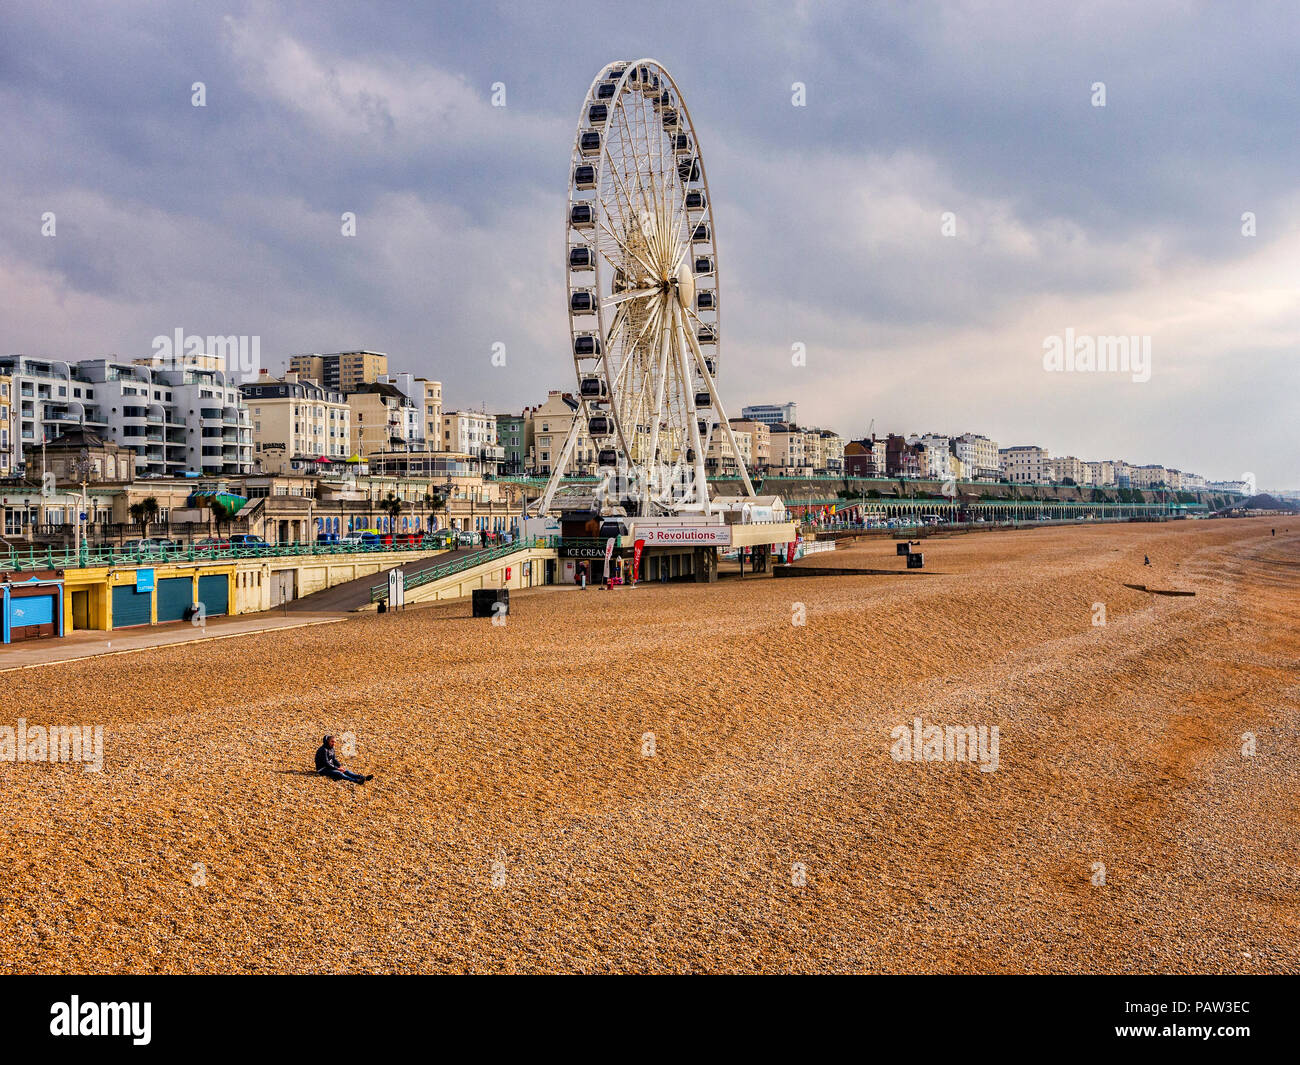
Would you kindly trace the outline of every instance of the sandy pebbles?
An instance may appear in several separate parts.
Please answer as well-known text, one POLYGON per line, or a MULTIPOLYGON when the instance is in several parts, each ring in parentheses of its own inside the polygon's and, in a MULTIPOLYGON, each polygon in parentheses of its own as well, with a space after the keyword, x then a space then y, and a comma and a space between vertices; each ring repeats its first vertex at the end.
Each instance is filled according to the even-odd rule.
MULTIPOLYGON (((1267 519, 996 532, 926 542, 928 579, 830 577, 517 595, 504 628, 468 618, 468 604, 447 604, 326 626, 7 674, 0 681, 0 724, 103 724, 105 767, 0 763, 0 971, 127 971, 1296 971, 1299 967, 1300 520, 1273 539, 1267 519), (894 729, 922 724, 999 727, 997 771, 966 761, 895 761, 894 729), (306 772, 323 731, 356 745, 343 761, 377 777, 364 787, 326 782, 306 772), (1156 597, 1125 586, 1195 589, 1195 597, 1156 597)), ((894 567, 892 540, 845 550, 861 566, 894 567)))

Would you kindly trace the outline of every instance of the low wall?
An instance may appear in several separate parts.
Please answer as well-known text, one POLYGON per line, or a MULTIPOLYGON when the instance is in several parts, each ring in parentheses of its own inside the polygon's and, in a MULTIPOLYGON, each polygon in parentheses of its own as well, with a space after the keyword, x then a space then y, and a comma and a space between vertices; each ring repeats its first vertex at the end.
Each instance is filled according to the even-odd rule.
MULTIPOLYGON (((405 593, 406 604, 468 598, 474 590, 482 588, 507 588, 517 590, 544 585, 546 581, 546 561, 558 561, 558 552, 552 548, 530 548, 505 556, 427 584, 408 589, 405 593)), ((376 609, 373 603, 368 609, 376 609)))

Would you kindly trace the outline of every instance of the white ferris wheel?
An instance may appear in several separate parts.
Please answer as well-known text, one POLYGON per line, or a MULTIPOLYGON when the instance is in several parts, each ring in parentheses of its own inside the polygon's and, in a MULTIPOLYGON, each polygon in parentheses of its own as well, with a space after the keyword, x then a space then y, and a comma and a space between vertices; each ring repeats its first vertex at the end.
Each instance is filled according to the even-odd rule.
POLYGON ((579 408, 538 510, 547 513, 583 428, 588 432, 602 479, 598 495, 602 508, 646 517, 717 509, 710 499, 705 466, 710 444, 730 446, 748 497, 755 494, 716 386, 720 340, 720 299, 717 245, 710 194, 698 140, 686 103, 669 73, 654 59, 607 64, 592 82, 580 115, 570 166, 565 245, 571 347, 577 376, 579 408))

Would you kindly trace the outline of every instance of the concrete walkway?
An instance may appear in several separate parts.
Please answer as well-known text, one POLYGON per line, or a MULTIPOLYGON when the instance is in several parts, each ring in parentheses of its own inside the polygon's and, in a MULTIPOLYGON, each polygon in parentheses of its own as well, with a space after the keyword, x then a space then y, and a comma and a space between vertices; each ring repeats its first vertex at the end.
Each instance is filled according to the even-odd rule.
POLYGON ((435 566, 487 552, 480 548, 461 548, 451 551, 445 551, 406 563, 399 563, 369 575, 325 589, 291 601, 286 605, 289 613, 329 613, 361 610, 370 606, 372 587, 387 584, 389 570, 400 567, 407 576, 435 566))
POLYGON ((79 630, 61 639, 35 640, 0 646, 0 672, 82 660, 95 657, 253 634, 343 621, 346 617, 334 614, 286 614, 276 610, 255 614, 211 619, 201 628, 182 622, 109 631, 101 630, 79 630))

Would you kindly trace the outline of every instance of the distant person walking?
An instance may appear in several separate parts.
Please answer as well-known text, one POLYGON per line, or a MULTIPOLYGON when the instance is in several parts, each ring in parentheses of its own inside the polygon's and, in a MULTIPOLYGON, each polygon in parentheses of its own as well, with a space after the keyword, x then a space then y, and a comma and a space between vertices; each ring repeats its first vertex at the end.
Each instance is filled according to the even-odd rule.
POLYGON ((486 530, 480 530, 480 541, 481 547, 487 547, 487 534, 486 530))
POLYGON ((1149 556, 1144 555, 1144 566, 1150 566, 1151 564, 1149 556))
POLYGON ((334 749, 335 741, 333 735, 324 735, 322 745, 318 749, 315 756, 316 772, 320 775, 326 776, 336 780, 346 780, 354 783, 363 784, 372 779, 373 775, 361 775, 341 767, 334 749))

